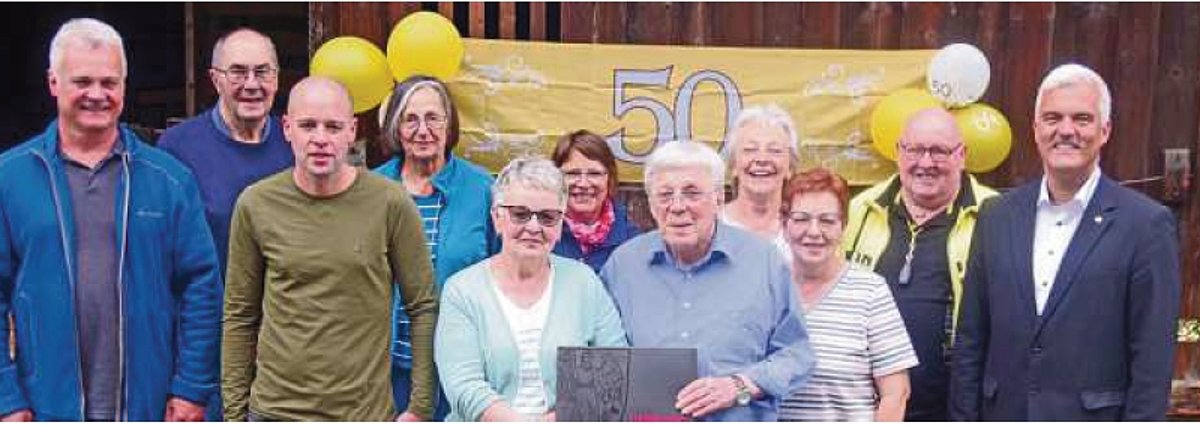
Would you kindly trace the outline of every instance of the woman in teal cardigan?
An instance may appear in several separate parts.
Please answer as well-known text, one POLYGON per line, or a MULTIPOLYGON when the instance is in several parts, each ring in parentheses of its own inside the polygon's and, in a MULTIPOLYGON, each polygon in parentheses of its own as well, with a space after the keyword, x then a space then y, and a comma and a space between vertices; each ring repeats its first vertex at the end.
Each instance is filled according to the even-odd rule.
POLYGON ((561 235, 566 196, 560 172, 545 159, 516 159, 502 171, 493 188, 494 201, 491 214, 502 241, 501 252, 450 277, 443 291, 435 342, 435 358, 444 391, 451 405, 448 420, 473 421, 533 421, 554 420, 557 348, 563 346, 627 346, 627 341, 617 310, 599 279, 586 264, 549 254, 561 235))

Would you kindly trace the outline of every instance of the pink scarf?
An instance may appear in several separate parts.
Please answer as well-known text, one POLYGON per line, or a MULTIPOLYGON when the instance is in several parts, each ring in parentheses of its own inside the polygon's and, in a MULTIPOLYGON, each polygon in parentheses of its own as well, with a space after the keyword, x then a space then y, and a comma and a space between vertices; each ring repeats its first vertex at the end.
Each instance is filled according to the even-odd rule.
POLYGON ((573 219, 570 214, 567 214, 565 220, 573 236, 579 243, 580 248, 584 255, 587 255, 605 241, 611 229, 614 219, 614 210, 612 200, 608 199, 602 207, 600 215, 594 223, 586 223, 573 219))

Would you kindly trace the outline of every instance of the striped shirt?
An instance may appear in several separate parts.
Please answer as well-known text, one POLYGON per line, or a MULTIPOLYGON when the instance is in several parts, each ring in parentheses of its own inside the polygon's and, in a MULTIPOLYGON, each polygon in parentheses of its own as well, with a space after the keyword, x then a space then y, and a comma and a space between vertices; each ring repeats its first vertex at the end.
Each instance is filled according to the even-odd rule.
POLYGON ((805 316, 806 323, 812 345, 817 355, 817 363, 812 377, 806 386, 784 400, 780 410, 780 420, 797 421, 873 421, 878 397, 873 379, 915 367, 918 362, 905 327, 885 280, 872 272, 846 266, 841 277, 805 316))
POLYGON ((527 308, 522 308, 513 303, 500 289, 498 285, 492 285, 519 352, 518 383, 514 399, 509 401, 510 407, 522 415, 539 417, 548 411, 546 389, 542 378, 540 356, 542 335, 548 315, 552 289, 553 273, 552 268, 546 287, 541 296, 534 304, 527 308))
MULTIPOLYGON (((416 195, 412 196, 422 220, 426 244, 429 250, 431 263, 436 264, 437 252, 436 248, 439 242, 439 235, 438 226, 444 198, 441 193, 435 190, 432 194, 423 196, 416 195)), ((411 344, 408 339, 410 322, 409 317, 397 308, 397 319, 400 333, 404 337, 394 336, 400 345, 406 348, 402 352, 393 350, 392 354, 401 358, 407 362, 411 362, 411 344)), ((400 299, 397 292, 396 300, 398 304, 400 299)))

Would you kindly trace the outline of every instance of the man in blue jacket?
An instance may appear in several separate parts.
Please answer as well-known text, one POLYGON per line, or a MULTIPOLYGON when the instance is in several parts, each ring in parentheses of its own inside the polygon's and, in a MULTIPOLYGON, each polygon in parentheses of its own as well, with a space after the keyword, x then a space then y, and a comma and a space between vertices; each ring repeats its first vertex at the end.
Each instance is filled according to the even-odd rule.
MULTIPOLYGON (((216 388, 220 317, 219 278, 216 254, 194 178, 177 160, 145 144, 117 121, 122 110, 127 67, 121 37, 111 26, 93 19, 75 19, 64 24, 51 42, 48 85, 57 102, 58 116, 42 134, 0 155, 0 315, 12 315, 16 338, 15 359, 0 355, 0 415, 5 420, 75 421, 84 420, 174 421, 203 419, 203 403, 216 388)), ((0 352, 9 353, 9 339, 0 337, 0 352)), ((7 334, 9 321, 1 321, 7 334)))

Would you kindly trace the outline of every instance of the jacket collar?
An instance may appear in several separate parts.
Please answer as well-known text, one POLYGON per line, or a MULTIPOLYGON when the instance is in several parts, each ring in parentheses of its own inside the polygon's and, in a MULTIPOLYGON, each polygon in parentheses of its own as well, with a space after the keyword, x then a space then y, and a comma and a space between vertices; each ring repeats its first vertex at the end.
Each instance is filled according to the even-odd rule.
MULTIPOLYGON (((455 155, 449 155, 443 168, 436 173, 431 180, 431 183, 437 191, 444 193, 454 190, 453 183, 461 172, 462 164, 463 160, 455 155)), ((392 172, 396 181, 403 181, 402 173, 405 157, 401 154, 394 156, 394 163, 395 169, 385 171, 392 172)))
MULTIPOLYGON (((49 123, 47 127, 39 137, 41 142, 34 147, 43 156, 57 160, 62 160, 60 152, 59 119, 54 119, 49 123)), ((130 155, 136 154, 141 148, 140 138, 131 130, 125 124, 121 123, 118 128, 118 137, 119 139, 114 152, 118 154, 124 153, 130 155)))

